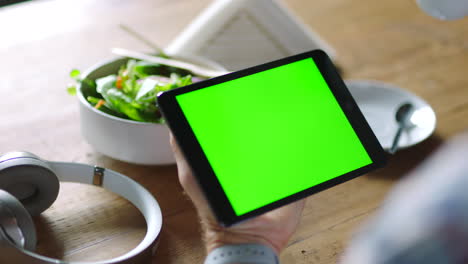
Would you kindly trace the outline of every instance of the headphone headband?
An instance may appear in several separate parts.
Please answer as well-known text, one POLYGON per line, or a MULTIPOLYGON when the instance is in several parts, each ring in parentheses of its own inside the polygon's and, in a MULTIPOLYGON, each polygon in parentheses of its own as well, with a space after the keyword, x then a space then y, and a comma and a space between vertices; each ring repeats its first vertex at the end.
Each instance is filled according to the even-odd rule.
MULTIPOLYGON (((55 173, 60 181, 90 184, 100 186, 121 196, 129 201, 140 210, 146 221, 147 225, 147 231, 143 240, 132 250, 121 256, 109 260, 99 261, 92 261, 96 264, 106 264, 143 263, 143 261, 148 261, 153 254, 156 246, 158 237, 162 227, 162 215, 159 205, 153 196, 142 186, 135 181, 121 174, 111 170, 89 165, 76 163, 56 162, 46 162, 55 173)), ((71 263, 42 256, 9 243, 5 240, 0 240, 0 263, 25 263, 44 264, 71 263)))

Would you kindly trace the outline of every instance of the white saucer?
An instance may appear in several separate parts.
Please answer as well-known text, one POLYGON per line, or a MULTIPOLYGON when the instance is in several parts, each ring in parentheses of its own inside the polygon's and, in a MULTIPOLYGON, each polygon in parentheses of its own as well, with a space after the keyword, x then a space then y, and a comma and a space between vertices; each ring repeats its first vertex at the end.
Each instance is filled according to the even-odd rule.
POLYGON ((350 91, 382 146, 385 150, 389 150, 391 146, 398 128, 398 125, 395 119, 395 113, 400 105, 407 102, 412 103, 415 107, 415 111, 411 119, 415 126, 403 131, 398 145, 399 149, 409 147, 421 142, 427 138, 434 132, 436 125, 436 117, 434 112, 430 105, 419 97, 409 92, 398 87, 381 82, 365 80, 349 80, 345 82, 350 91))

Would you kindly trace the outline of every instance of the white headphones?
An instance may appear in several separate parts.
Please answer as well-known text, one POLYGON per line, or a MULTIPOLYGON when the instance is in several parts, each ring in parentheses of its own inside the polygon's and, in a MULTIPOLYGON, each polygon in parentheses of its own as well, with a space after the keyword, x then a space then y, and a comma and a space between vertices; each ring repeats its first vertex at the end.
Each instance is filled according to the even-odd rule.
POLYGON ((31 217, 39 214, 51 206, 56 199, 59 191, 59 181, 67 181, 97 185, 124 197, 137 207, 143 215, 147 223, 147 232, 143 240, 131 251, 119 257, 108 260, 92 262, 98 264, 149 263, 156 247, 158 238, 162 225, 162 215, 159 205, 152 195, 143 187, 133 180, 119 173, 99 167, 75 163, 53 162, 47 162, 28 152, 11 152, 0 157, 0 263, 7 263, 11 264, 22 263, 47 264, 69 263, 39 255, 33 252, 36 245, 36 231, 31 217))

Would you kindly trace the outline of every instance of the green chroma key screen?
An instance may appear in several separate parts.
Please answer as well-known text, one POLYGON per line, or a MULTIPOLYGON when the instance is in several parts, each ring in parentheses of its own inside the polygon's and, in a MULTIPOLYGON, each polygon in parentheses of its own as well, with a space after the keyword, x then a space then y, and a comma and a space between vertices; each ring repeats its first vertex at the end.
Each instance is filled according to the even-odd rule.
POLYGON ((176 96, 178 102, 186 118, 235 212, 239 216, 261 207, 339 176, 372 163, 372 161, 311 57, 275 68, 176 96))

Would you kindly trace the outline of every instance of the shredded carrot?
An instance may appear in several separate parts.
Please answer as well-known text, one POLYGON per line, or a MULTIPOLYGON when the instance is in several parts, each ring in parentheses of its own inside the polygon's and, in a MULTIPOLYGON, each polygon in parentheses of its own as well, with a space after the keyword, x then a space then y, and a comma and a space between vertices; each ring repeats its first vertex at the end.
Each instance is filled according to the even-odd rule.
POLYGON ((101 99, 100 99, 96 105, 95 106, 96 109, 98 109, 103 105, 105 104, 105 101, 101 99))
POLYGON ((123 80, 121 76, 118 76, 116 82, 116 88, 118 89, 122 89, 122 86, 123 80))

